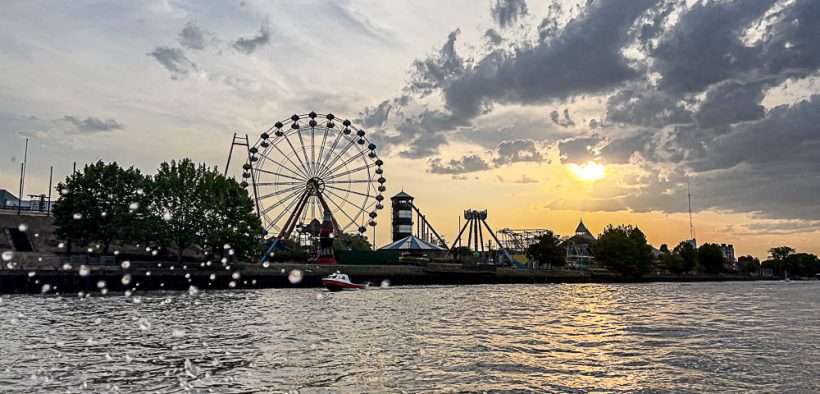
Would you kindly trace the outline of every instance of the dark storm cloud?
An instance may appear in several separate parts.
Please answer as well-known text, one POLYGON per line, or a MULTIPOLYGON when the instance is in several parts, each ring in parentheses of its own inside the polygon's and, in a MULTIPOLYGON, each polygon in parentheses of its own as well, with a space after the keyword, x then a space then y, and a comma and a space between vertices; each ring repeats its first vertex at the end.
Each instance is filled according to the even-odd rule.
POLYGON ((620 51, 629 40, 629 30, 634 20, 656 1, 641 0, 626 2, 601 2, 592 4, 584 15, 570 22, 554 40, 536 45, 519 48, 515 52, 493 51, 443 89, 446 107, 453 113, 463 117, 471 118, 481 114, 482 110, 494 102, 532 104, 567 98, 575 95, 592 93, 615 87, 639 75, 620 51))
POLYGON ((765 108, 760 104, 764 96, 763 90, 767 82, 740 83, 735 81, 728 81, 719 84, 709 90, 701 107, 694 117, 700 128, 709 128, 723 126, 743 121, 757 120, 763 118, 765 114, 765 108))
POLYGON ((494 45, 496 45, 500 44, 503 40, 501 36, 496 30, 491 28, 486 31, 484 35, 485 39, 490 43, 494 45))
POLYGON ((457 53, 455 47, 455 43, 461 31, 457 29, 449 34, 447 41, 439 51, 434 55, 423 60, 415 60, 413 64, 413 72, 408 90, 425 95, 430 94, 436 89, 444 88, 453 80, 461 76, 464 72, 464 67, 463 60, 457 53))
POLYGON ((269 21, 266 19, 260 27, 259 32, 256 36, 248 38, 240 38, 233 42, 232 45, 236 50, 247 55, 249 55, 270 43, 271 35, 269 25, 269 21))
POLYGON ((661 89, 673 92, 700 92, 710 85, 748 71, 755 66, 756 48, 745 46, 742 40, 743 29, 769 9, 776 0, 763 0, 711 3, 697 3, 684 13, 672 29, 664 34, 656 49, 652 53, 655 68, 662 76, 660 83, 661 89))
POLYGON ((550 113, 550 120, 555 124, 565 128, 567 127, 574 126, 575 122, 571 118, 568 109, 563 109, 563 118, 556 109, 550 113))
POLYGON ((447 143, 446 138, 439 133, 426 133, 416 136, 410 143, 408 149, 399 152, 400 157, 415 159, 429 157, 438 152, 438 147, 447 143))
POLYGON ((183 47, 194 50, 203 50, 217 41, 213 33, 206 30, 193 23, 195 22, 189 21, 179 33, 179 42, 183 47))
POLYGON ((559 141, 557 145, 560 153, 562 163, 574 163, 578 164, 587 162, 595 158, 595 149, 598 144, 602 142, 602 138, 596 135, 584 136, 570 138, 559 141))
POLYGON ((782 105, 771 109, 765 119, 756 122, 736 124, 729 134, 716 139, 707 146, 707 153, 703 159, 692 162, 692 168, 697 171, 706 171, 731 168, 740 164, 775 166, 791 166, 795 163, 800 163, 803 171, 796 175, 793 171, 788 176, 803 175, 808 172, 820 172, 820 128, 820 95, 816 95, 792 106, 782 105))
POLYGON ((176 79, 180 76, 197 71, 197 66, 185 56, 185 54, 181 49, 164 46, 159 46, 147 55, 154 58, 171 73, 171 78, 176 79))
POLYGON ((505 28, 514 24, 522 16, 527 14, 528 12, 527 6, 525 0, 497 0, 491 9, 491 14, 493 19, 500 28, 505 28))
POLYGON ((496 149, 497 156, 494 160, 495 165, 501 165, 519 162, 546 162, 545 158, 541 152, 537 143, 532 140, 515 140, 502 142, 496 149))
POLYGON ((665 93, 641 88, 625 88, 612 95, 607 101, 607 121, 611 123, 619 123, 642 126, 661 127, 671 124, 688 123, 692 121, 690 112, 685 108, 683 100, 665 93))
POLYGON ((89 133, 107 132, 122 129, 126 126, 113 119, 100 119, 92 117, 86 117, 84 120, 79 117, 66 115, 61 120, 69 123, 75 126, 76 130, 80 132, 89 133))
POLYGON ((489 164, 483 157, 476 155, 469 155, 457 160, 454 159, 444 163, 441 159, 433 159, 429 161, 430 168, 429 172, 437 174, 461 174, 486 170, 490 168, 489 164))

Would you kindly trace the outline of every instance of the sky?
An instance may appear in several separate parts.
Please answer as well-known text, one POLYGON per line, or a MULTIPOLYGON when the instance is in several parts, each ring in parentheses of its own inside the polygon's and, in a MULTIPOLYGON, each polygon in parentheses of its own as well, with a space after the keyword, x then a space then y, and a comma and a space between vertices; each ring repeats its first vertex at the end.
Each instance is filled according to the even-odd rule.
MULTIPOLYGON (((114 161, 152 173, 162 161, 185 157, 224 168, 233 132, 256 136, 293 113, 334 113, 367 130, 383 161, 389 196, 402 189, 413 195, 430 222, 451 242, 457 233, 458 219, 464 209, 489 209, 488 223, 495 228, 545 228, 570 235, 581 218, 595 235, 610 223, 639 225, 653 245, 675 245, 690 236, 687 187, 690 191, 697 242, 732 243, 737 255, 751 254, 765 259, 767 248, 787 244, 801 251, 820 254, 820 2, 814 0, 768 1, 528 1, 524 0, 458 1, 154 1, 124 2, 86 1, 61 2, 21 1, 3 3, 0 25, 0 186, 16 194, 25 138, 30 140, 25 193, 47 193, 49 167, 53 165, 55 179, 63 179, 75 162, 114 161)), ((387 243, 390 229, 385 220, 378 226, 377 245, 387 243)))

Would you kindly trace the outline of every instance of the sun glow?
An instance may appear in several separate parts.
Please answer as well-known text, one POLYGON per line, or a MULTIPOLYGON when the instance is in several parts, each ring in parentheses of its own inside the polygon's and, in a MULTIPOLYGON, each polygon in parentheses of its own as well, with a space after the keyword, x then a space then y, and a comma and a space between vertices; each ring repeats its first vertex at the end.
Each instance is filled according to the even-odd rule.
POLYGON ((580 179, 584 181, 589 181, 589 182, 601 179, 605 177, 605 169, 604 165, 593 161, 590 161, 586 163, 579 166, 579 165, 573 163, 569 164, 570 167, 575 175, 580 179))

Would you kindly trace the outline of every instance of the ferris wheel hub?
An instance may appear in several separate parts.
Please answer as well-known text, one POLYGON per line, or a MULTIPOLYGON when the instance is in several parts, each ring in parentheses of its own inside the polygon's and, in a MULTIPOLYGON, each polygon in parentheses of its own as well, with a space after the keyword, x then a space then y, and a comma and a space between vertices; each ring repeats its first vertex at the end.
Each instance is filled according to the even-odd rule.
POLYGON ((323 192, 325 188, 325 181, 318 177, 312 177, 307 182, 306 188, 308 195, 317 196, 323 192))

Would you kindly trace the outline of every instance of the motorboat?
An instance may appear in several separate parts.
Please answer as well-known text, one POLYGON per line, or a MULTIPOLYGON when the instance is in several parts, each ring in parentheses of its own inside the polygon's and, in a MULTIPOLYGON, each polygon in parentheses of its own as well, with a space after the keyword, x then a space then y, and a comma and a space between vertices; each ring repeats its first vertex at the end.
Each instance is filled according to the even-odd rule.
POLYGON ((348 290, 365 289, 369 287, 369 283, 360 284, 352 283, 347 274, 344 274, 338 271, 328 276, 322 277, 322 283, 329 291, 336 292, 334 291, 348 290))

